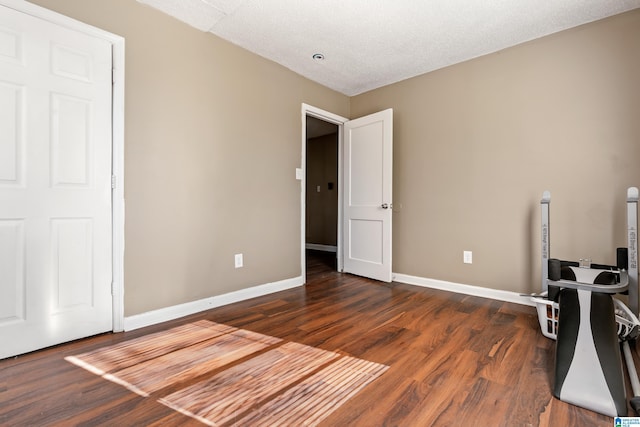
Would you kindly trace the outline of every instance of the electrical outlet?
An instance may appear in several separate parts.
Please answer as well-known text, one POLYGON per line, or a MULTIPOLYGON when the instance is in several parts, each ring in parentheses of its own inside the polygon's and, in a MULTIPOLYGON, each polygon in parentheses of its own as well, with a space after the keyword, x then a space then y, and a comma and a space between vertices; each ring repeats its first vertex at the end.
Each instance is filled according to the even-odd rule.
POLYGON ((239 268, 243 267, 243 254, 235 254, 235 268, 239 268))
POLYGON ((463 251, 463 262, 466 264, 472 264, 472 251, 463 251))

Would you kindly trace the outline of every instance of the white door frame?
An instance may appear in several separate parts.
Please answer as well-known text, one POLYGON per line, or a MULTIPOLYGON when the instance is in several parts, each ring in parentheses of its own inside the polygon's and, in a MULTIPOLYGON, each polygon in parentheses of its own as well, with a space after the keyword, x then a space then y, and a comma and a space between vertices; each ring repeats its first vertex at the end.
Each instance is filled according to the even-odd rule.
POLYGON ((112 275, 113 317, 113 332, 119 332, 124 330, 124 222, 125 218, 124 193, 124 61, 125 41, 123 37, 105 31, 23 0, 0 0, 0 4, 9 8, 75 31, 105 40, 112 45, 113 84, 112 89, 112 223, 112 275))
POLYGON ((303 283, 306 283, 306 192, 306 162, 307 158, 306 147, 307 138, 306 135, 306 117, 311 116, 338 126, 338 179, 337 188, 339 193, 338 202, 337 247, 337 271, 343 271, 343 229, 342 225, 343 217, 342 195, 343 169, 343 131, 344 125, 349 119, 343 117, 310 105, 303 103, 301 110, 302 132, 301 168, 302 172, 301 181, 301 274, 303 283))

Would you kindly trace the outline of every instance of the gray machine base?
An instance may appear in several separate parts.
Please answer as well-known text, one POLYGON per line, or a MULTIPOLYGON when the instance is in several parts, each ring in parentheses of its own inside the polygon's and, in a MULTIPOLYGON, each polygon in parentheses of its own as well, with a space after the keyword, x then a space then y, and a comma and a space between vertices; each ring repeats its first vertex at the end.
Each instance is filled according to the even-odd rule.
POLYGON ((580 289, 571 289, 565 288, 560 290, 558 332, 556 347, 555 376, 554 395, 563 401, 613 417, 627 415, 626 395, 620 350, 618 341, 614 307, 611 295, 580 289))

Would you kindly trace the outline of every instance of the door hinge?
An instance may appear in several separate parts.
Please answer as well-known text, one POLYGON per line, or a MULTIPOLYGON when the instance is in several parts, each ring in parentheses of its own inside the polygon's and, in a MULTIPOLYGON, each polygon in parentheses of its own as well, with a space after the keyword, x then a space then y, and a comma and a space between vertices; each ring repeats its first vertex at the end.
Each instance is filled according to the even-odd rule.
POLYGON ((111 177, 111 188, 114 189, 116 188, 116 177, 117 176, 113 175, 111 177))
POLYGON ((112 81, 112 85, 115 84, 116 81, 115 70, 116 69, 112 68, 111 73, 112 81))

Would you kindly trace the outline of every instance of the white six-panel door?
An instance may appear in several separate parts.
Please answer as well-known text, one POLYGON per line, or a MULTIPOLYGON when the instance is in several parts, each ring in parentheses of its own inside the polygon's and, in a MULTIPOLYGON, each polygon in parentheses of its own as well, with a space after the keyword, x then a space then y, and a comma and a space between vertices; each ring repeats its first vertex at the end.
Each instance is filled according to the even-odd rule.
POLYGON ((382 281, 388 282, 392 281, 392 222, 392 129, 393 113, 391 108, 380 112, 346 122, 344 126, 344 188, 343 195, 344 271, 382 281))
POLYGON ((0 5, 0 343, 0 358, 6 357, 110 330, 112 326, 111 177, 111 118, 112 60, 111 45, 107 42, 4 7, 0 5))

